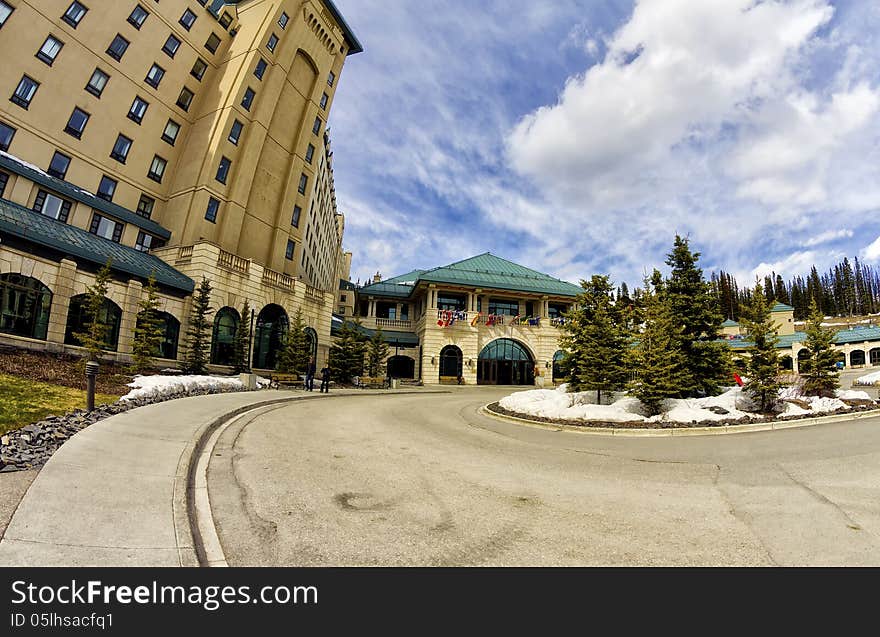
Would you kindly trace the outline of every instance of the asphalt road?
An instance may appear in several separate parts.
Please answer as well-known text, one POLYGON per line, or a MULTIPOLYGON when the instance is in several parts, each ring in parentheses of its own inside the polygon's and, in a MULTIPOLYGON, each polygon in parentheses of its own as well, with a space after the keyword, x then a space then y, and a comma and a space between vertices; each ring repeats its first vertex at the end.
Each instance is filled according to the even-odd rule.
POLYGON ((453 388, 452 393, 342 397, 285 406, 228 428, 218 443, 209 468, 209 494, 218 532, 229 565, 880 565, 880 418, 787 430, 707 437, 616 438, 534 429, 478 415, 477 408, 509 392, 486 388, 453 388))

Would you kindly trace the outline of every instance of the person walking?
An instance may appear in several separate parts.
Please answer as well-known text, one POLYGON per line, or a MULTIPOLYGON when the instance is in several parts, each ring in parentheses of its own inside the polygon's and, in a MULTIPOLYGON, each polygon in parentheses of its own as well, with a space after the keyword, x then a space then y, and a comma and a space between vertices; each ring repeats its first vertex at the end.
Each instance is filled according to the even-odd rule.
POLYGON ((308 391, 313 391, 315 372, 316 374, 316 365, 313 356, 309 361, 307 369, 306 376, 305 389, 308 391))
POLYGON ((325 364, 325 365, 320 371, 322 379, 320 390, 321 393, 329 393, 330 371, 329 366, 325 364))

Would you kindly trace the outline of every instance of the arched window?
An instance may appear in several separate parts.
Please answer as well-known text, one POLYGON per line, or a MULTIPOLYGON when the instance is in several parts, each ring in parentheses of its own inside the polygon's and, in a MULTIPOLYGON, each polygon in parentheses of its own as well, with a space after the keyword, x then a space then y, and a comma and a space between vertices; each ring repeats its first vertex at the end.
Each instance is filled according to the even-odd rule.
POLYGON ((802 374, 808 373, 811 361, 810 360, 810 353, 808 349, 804 348, 804 349, 799 350, 797 357, 798 361, 798 372, 802 374))
POLYGON ((459 378, 462 374, 462 360, 463 358, 461 349, 453 345, 449 345, 442 349, 440 355, 440 372, 439 374, 441 378, 459 378))
POLYGON ((289 319, 287 313, 279 305, 271 304, 263 308, 257 319, 254 332, 254 342, 253 367, 259 369, 275 369, 277 365, 277 358, 285 344, 289 326, 289 319))
MULTIPOLYGON (((65 336, 65 343, 71 345, 83 345, 74 334, 86 332, 88 319, 86 315, 87 301, 87 294, 71 297, 65 336)), ((105 297, 103 305, 98 317, 99 321, 107 326, 103 349, 109 351, 116 351, 118 347, 118 339, 122 313, 121 309, 112 301, 105 297)))
POLYGON ((19 274, 7 273, 0 276, 0 332, 42 340, 46 340, 48 327, 52 295, 50 290, 37 279, 19 274))
POLYGON ((565 358, 565 353, 563 350, 559 350, 553 355, 552 372, 552 379, 555 383, 558 380, 563 380, 565 373, 563 370, 563 362, 565 358))
POLYGON ((234 341, 240 322, 240 316, 238 311, 230 307, 223 307, 215 315, 212 339, 211 358, 211 364, 230 366, 235 363, 234 341))
POLYGON ((872 366, 876 366, 880 365, 880 348, 875 348, 870 351, 870 362, 872 366))
POLYGON ((408 356, 396 355, 388 359, 387 364, 387 373, 390 378, 398 378, 411 379, 415 378, 415 360, 408 356))
MULTIPOLYGON (((180 322, 172 315, 166 312, 157 312, 157 317, 162 335, 162 338, 157 349, 151 355, 158 358, 176 360, 178 351, 178 344, 180 328, 180 322)), ((138 314, 137 327, 141 326, 143 312, 138 314)))
POLYGON ((310 357, 317 363, 317 358, 318 338, 317 333, 312 327, 307 327, 303 329, 309 343, 309 347, 310 357))
POLYGON ((478 359, 478 384, 513 385, 533 385, 535 370, 534 361, 529 352, 521 343, 511 339, 497 339, 486 346, 481 352, 478 359))
POLYGON ((860 366, 864 366, 866 363, 866 356, 864 351, 860 350, 853 350, 850 354, 850 367, 860 366))

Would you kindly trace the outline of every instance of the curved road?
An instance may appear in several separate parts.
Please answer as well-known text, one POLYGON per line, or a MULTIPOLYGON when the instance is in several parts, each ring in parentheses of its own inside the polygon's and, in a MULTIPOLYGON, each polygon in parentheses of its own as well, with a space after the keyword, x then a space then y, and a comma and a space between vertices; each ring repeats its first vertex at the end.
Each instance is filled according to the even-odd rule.
POLYGON ((214 450, 207 477, 214 520, 229 565, 880 565, 880 418, 794 429, 721 436, 638 438, 592 436, 525 427, 479 415, 479 407, 508 393, 505 389, 452 388, 451 393, 349 396, 291 404, 240 421, 225 431, 214 450))

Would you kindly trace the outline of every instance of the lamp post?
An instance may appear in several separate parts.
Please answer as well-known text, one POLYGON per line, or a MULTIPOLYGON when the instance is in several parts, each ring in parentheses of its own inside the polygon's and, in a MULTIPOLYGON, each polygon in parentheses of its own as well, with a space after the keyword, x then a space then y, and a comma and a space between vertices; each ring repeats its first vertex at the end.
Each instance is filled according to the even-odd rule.
POLYGON ((94 411, 95 407, 96 378, 99 371, 99 363, 94 360, 89 360, 85 366, 85 373, 87 380, 87 411, 89 412, 94 411))

